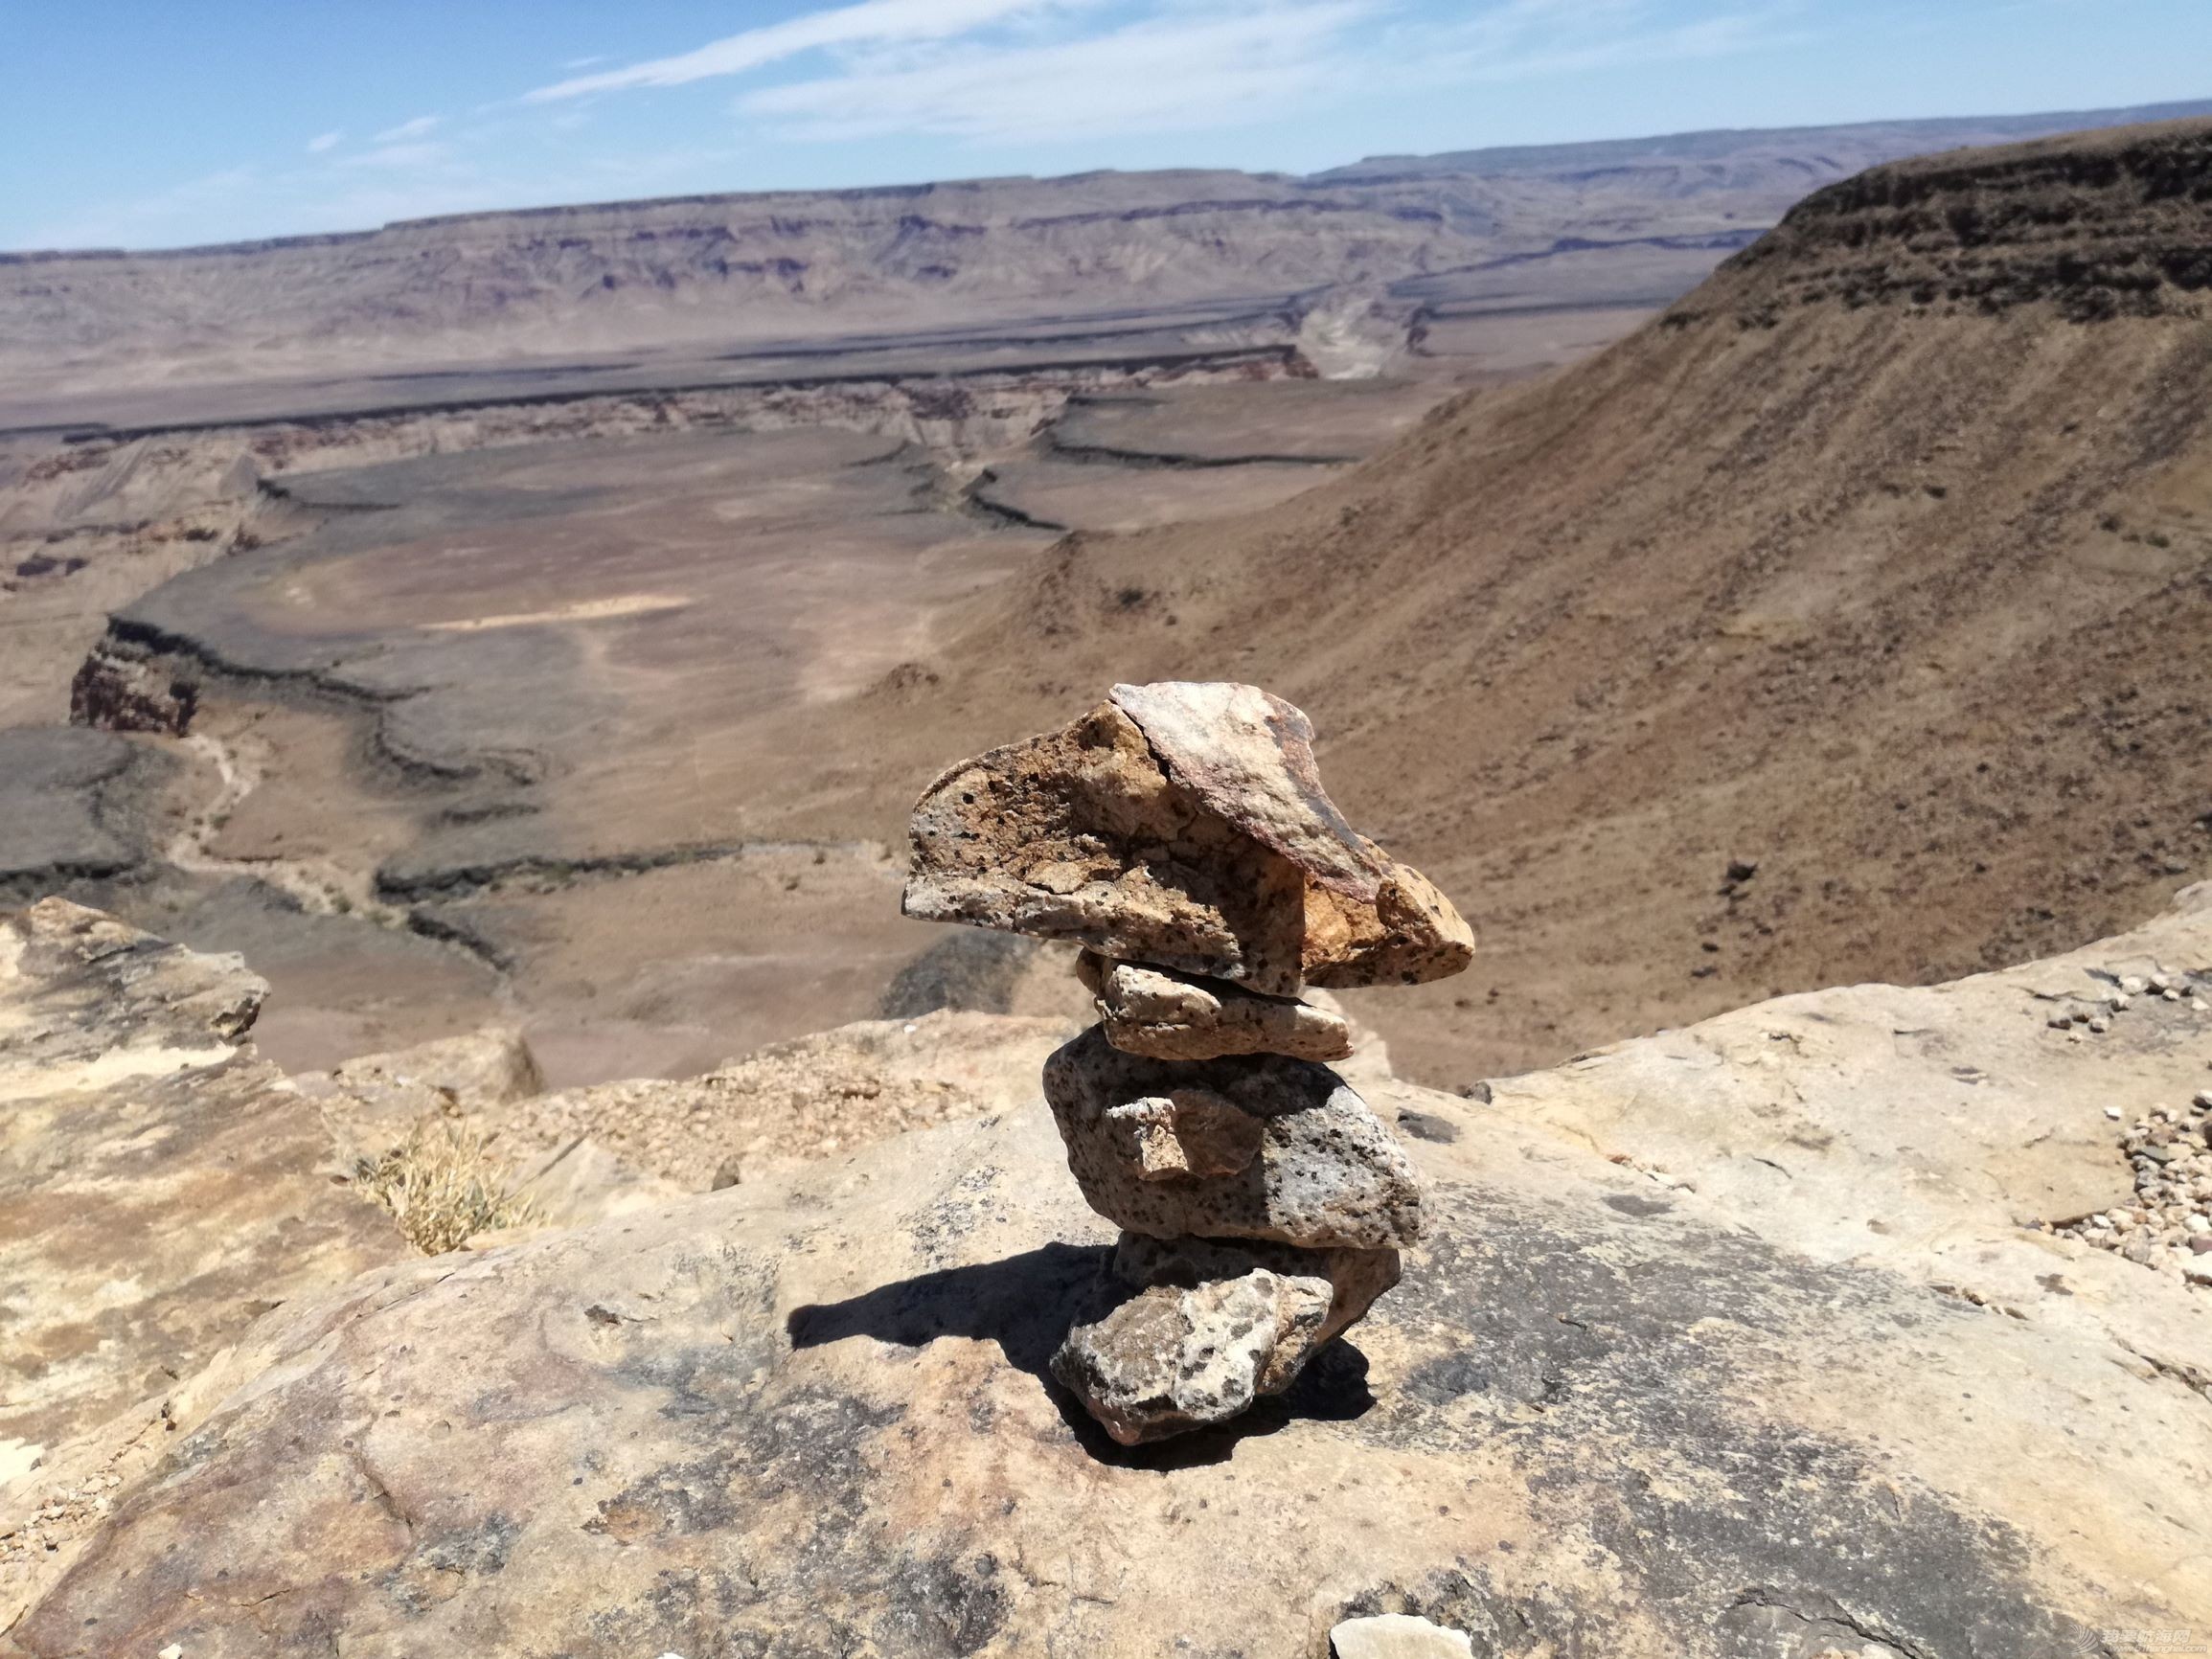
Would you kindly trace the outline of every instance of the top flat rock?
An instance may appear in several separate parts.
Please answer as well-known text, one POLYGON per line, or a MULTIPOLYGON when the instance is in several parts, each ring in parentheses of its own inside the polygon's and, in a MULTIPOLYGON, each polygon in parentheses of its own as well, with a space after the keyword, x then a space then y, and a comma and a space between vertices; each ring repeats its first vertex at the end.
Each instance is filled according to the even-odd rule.
POLYGON ((1269 994, 1293 995, 1308 983, 1336 987, 1427 981, 1460 971, 1472 957, 1472 934, 1451 904, 1419 875, 1352 830, 1322 788, 1311 748, 1311 724, 1300 711, 1256 687, 1229 684, 1169 682, 1115 688, 1111 698, 1066 728, 990 752, 947 770, 926 790, 912 818, 913 868, 903 899, 906 915, 1077 941, 1105 955, 1232 981, 1269 994))
POLYGON ((1348 824, 1323 789, 1311 745, 1314 729, 1302 711, 1260 688, 1235 683, 1161 682, 1145 685, 1116 684, 1109 698, 1135 721, 1171 776, 1230 823, 1300 865, 1317 883, 1361 901, 1373 901, 1380 874, 1368 847, 1348 824))

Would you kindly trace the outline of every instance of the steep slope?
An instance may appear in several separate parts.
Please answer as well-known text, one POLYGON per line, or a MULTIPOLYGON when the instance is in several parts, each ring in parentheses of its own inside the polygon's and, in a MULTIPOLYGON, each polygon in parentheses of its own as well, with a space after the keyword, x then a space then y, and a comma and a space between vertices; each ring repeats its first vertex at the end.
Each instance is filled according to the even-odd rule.
POLYGON ((1470 991, 1417 992, 1368 1011, 1417 1076, 1452 1083, 1785 989, 1862 976, 1922 981, 2074 943, 2145 916, 2212 853, 2212 125, 2198 122, 1901 164, 1822 191, 1652 327, 1553 380, 1454 401, 1365 468, 1252 519, 1059 544, 1034 580, 933 660, 946 683, 874 740, 878 758, 922 739, 946 752, 1049 724, 1069 697, 1114 679, 1234 677, 1266 683, 1314 715, 1333 789, 1459 899, 1485 941, 1470 991))

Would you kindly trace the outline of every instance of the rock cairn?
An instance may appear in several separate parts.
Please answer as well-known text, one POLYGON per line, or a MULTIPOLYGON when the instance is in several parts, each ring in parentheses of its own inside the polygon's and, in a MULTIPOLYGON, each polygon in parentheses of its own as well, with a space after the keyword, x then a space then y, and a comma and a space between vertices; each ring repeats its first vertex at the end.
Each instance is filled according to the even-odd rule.
POLYGON ((1085 1200, 1123 1230, 1102 1300, 1054 1355, 1053 1372, 1117 1441, 1130 1445, 1224 1420, 1288 1387, 1311 1357, 1399 1281, 1401 1248, 1419 1235, 1422 1200, 1413 1167, 1381 1121, 1326 1062, 1352 1051, 1344 1018, 1301 997, 1306 989, 1420 983, 1461 971, 1474 949, 1468 924, 1427 880, 1352 830, 1319 784, 1307 716, 1272 694, 1243 684, 1169 682, 1113 688, 1109 699, 1065 728, 960 762, 932 783, 914 811, 905 914, 1080 943, 1079 969, 1102 1018, 1047 1059, 1043 1086, 1085 1200))

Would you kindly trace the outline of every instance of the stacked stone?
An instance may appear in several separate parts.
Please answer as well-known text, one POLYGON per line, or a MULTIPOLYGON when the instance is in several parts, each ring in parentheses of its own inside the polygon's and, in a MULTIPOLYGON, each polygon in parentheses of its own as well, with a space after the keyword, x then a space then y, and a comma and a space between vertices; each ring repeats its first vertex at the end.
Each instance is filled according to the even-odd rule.
POLYGON ((1401 1248, 1419 1236, 1421 1197, 1412 1165, 1380 1120, 1326 1062, 1352 1052, 1344 1018, 1303 998, 1305 989, 1419 983, 1460 971, 1472 957, 1471 932, 1426 879, 1351 829, 1319 784, 1307 716, 1271 693, 1242 684, 1169 682, 1114 688, 1108 700, 1066 728, 961 762, 933 783, 915 809, 905 914, 1075 942, 1102 1020, 1048 1059, 1043 1085, 1085 1200, 1123 1230, 1103 1299, 1054 1355, 1053 1371, 1118 1442, 1134 1444, 1223 1420, 1289 1386, 1310 1358, 1398 1282, 1401 1248))

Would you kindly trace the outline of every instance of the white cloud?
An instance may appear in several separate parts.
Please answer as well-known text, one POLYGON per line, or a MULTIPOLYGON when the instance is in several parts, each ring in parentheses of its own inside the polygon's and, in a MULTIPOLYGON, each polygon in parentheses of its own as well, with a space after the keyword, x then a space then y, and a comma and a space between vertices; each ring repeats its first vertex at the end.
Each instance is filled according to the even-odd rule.
POLYGON ((677 85, 710 78, 738 74, 809 51, 829 47, 952 38, 1019 15, 1056 9, 1069 0, 864 0, 859 4, 812 12, 718 39, 691 52, 597 74, 570 79, 528 93, 525 102, 545 102, 634 87, 677 85))
POLYGON ((442 143, 418 143, 386 144, 361 153, 342 158, 336 165, 349 168, 388 169, 421 168, 446 162, 452 158, 451 147, 442 143))
POLYGON ((560 66, 565 70, 572 71, 586 68, 598 63, 605 61, 604 55, 592 55, 572 58, 566 61, 560 66))
POLYGON ((442 118, 435 116, 421 116, 374 135, 373 142, 379 145, 399 143, 422 138, 439 126, 442 118))
POLYGON ((308 142, 307 148, 310 153, 320 154, 328 151, 343 141, 344 133, 338 130, 332 130, 319 135, 308 142))
POLYGON ((983 141, 1031 141, 1112 131, 1190 129, 1233 125, 1339 90, 1358 90, 1370 78, 1354 29, 1370 24, 1379 9, 1368 0, 1305 0, 1258 8, 1185 7, 1107 33, 1048 44, 925 50, 858 60, 840 74, 763 89, 741 99, 741 111, 768 120, 798 139, 839 140, 920 131, 983 141))
POLYGON ((1487 11, 1435 33, 1406 68, 1423 84, 1495 82, 1530 80, 1624 64, 1721 56, 1784 41, 1784 25, 1799 10, 1792 0, 1775 0, 1750 9, 1665 19, 1654 0, 1510 0, 1487 11))

